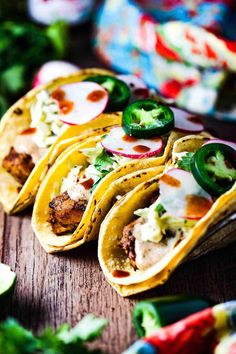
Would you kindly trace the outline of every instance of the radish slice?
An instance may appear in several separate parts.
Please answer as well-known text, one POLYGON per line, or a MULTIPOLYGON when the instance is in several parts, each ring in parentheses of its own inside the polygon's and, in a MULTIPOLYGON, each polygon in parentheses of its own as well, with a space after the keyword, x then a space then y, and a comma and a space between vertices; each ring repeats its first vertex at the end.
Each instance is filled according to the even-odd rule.
POLYGON ((187 132, 191 132, 196 133, 201 132, 204 130, 204 126, 200 118, 182 110, 172 107, 171 108, 174 114, 175 122, 175 129, 180 131, 187 132))
POLYGON ((117 78, 123 81, 129 86, 131 93, 131 97, 130 102, 132 102, 138 99, 142 99, 147 98, 150 96, 149 90, 147 86, 143 80, 136 76, 131 74, 127 74, 129 75, 117 75, 117 78))
POLYGON ((167 212, 174 216, 183 218, 197 220, 202 218, 208 211, 211 207, 213 203, 211 196, 201 188, 194 178, 192 174, 189 172, 176 168, 168 171, 162 176, 159 182, 160 190, 160 198, 163 205, 167 212))
POLYGON ((234 142, 229 141, 220 139, 210 139, 210 140, 203 144, 204 145, 212 143, 216 143, 223 144, 227 145, 231 147, 235 150, 236 150, 236 143, 234 142))
POLYGON ((66 76, 76 72, 80 69, 79 67, 75 65, 68 62, 54 60, 56 61, 50 61, 44 64, 43 64, 34 77, 32 85, 32 87, 35 87, 39 85, 44 84, 50 81, 62 76, 66 76))
POLYGON ((57 97, 57 92, 59 92, 58 99, 59 106, 61 110, 60 120, 65 123, 71 125, 78 125, 83 124, 93 119, 99 115, 103 112, 107 104, 109 95, 105 89, 96 83, 90 82, 80 82, 78 83, 73 83, 61 86, 58 90, 51 93, 52 97, 57 97))
POLYGON ((101 143, 104 148, 108 151, 114 154, 136 159, 151 157, 158 155, 162 151, 163 145, 162 139, 158 137, 159 138, 142 139, 138 139, 132 136, 126 135, 124 131, 121 127, 116 127, 111 130, 107 136, 103 139, 101 143))

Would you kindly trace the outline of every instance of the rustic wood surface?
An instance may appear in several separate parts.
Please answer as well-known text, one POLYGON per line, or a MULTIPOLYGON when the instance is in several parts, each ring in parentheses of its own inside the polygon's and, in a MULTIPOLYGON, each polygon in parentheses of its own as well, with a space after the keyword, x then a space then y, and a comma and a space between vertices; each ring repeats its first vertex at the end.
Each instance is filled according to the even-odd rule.
MULTIPOLYGON (((133 306, 136 301, 147 297, 180 293, 189 294, 198 294, 212 299, 219 302, 236 298, 236 242, 226 248, 211 253, 192 262, 183 265, 178 268, 166 285, 130 299, 123 299, 107 284, 99 267, 96 252, 96 242, 91 243, 65 254, 53 255, 46 254, 37 241, 32 231, 30 223, 31 211, 27 211, 18 216, 7 216, 0 209, 0 257, 1 261, 10 265, 17 274, 17 285, 9 314, 15 317, 28 328, 39 331, 46 325, 50 325, 55 328, 65 321, 74 324, 85 314, 90 312, 106 317, 109 321, 109 325, 102 338, 96 344, 111 354, 121 353, 136 338, 132 324, 131 311, 133 306)), ((77 63, 82 67, 102 65, 92 52, 89 44, 90 26, 82 26, 73 37, 73 44, 71 53, 77 63)), ((235 127, 211 121, 210 127, 222 136, 230 138, 235 137, 235 127)))

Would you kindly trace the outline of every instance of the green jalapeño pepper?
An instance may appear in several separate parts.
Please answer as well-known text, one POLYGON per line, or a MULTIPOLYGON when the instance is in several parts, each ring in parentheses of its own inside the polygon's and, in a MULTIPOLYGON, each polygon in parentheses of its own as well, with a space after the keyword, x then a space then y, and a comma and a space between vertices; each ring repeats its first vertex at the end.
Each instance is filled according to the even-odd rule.
POLYGON ((126 134, 134 136, 138 138, 147 138, 152 137, 159 136, 168 132, 174 128, 174 115, 171 109, 167 106, 163 104, 159 103, 154 100, 150 99, 143 99, 134 102, 125 108, 123 113, 122 122, 122 126, 126 133, 126 134))
POLYGON ((222 194, 228 191, 232 187, 236 180, 236 151, 231 147, 227 145, 219 143, 210 143, 201 147, 193 156, 191 163, 191 170, 194 177, 201 187, 206 191, 212 195, 217 197, 222 194))
POLYGON ((212 306, 213 302, 200 298, 189 296, 171 296, 167 297, 163 297, 147 300, 142 301, 136 304, 134 308, 133 315, 133 320, 136 331, 139 337, 150 336, 162 327, 176 322, 192 314, 212 306))
POLYGON ((86 78, 85 82, 86 81, 90 81, 98 83, 100 85, 108 91, 109 95, 109 100, 105 111, 108 112, 122 111, 127 105, 130 99, 131 95, 130 89, 129 88, 127 84, 120 80, 115 77, 107 75, 97 75, 86 78))

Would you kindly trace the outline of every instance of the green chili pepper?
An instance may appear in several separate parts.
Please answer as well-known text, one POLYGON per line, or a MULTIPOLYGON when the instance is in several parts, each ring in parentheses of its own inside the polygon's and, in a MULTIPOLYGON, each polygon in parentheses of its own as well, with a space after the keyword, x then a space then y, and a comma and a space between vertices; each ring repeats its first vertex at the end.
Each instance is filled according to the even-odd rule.
POLYGON ((142 301, 136 304, 134 308, 133 315, 133 320, 136 331, 139 337, 149 336, 162 327, 176 322, 196 312, 200 311, 213 305, 213 302, 200 298, 189 296, 170 296, 168 297, 163 297, 147 300, 142 301))
POLYGON ((100 85, 108 91, 109 95, 109 100, 106 108, 106 112, 111 112, 120 111, 124 109, 127 105, 130 99, 131 93, 129 88, 127 84, 120 80, 115 77, 107 75, 97 75, 95 76, 91 76, 86 78, 85 81, 90 81, 98 83, 100 85))
POLYGON ((203 146, 195 153, 192 159, 191 164, 191 170, 194 177, 201 187, 206 191, 214 196, 218 196, 228 191, 232 187, 236 180, 236 151, 231 147, 227 145, 219 143, 211 143, 203 146))
POLYGON ((154 100, 150 99, 143 99, 134 102, 125 108, 123 113, 122 122, 123 129, 125 130, 126 134, 134 136, 138 138, 147 138, 157 136, 159 136, 168 132, 174 128, 174 115, 171 109, 167 106, 163 104, 159 103, 154 100))

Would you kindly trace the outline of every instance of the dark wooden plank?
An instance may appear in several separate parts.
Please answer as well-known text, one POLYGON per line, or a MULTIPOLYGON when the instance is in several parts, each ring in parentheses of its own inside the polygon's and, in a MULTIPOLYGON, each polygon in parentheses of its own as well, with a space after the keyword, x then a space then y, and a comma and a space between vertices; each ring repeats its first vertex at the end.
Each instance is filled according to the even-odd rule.
POLYGON ((16 271, 18 278, 15 294, 12 304, 10 314, 20 320, 23 325, 36 331, 40 331, 46 324, 55 328, 65 321, 74 324, 85 314, 92 313, 104 316, 109 320, 110 326, 104 334, 103 339, 100 343, 103 348, 115 353, 114 347, 119 352, 126 347, 134 333, 132 326, 130 309, 133 301, 123 299, 107 284, 99 267, 96 252, 96 242, 89 244, 84 247, 65 254, 55 255, 49 255, 44 252, 33 234, 30 224, 30 212, 22 216, 6 216, 5 221, 5 230, 4 245, 2 261, 10 265, 16 271))
POLYGON ((3 211, 1 205, 0 207, 0 260, 2 259, 3 255, 4 240, 5 228, 4 230, 5 224, 5 217, 6 217, 3 211))

